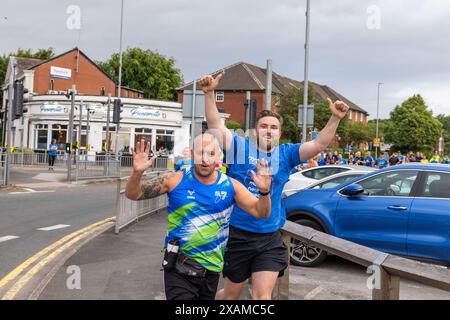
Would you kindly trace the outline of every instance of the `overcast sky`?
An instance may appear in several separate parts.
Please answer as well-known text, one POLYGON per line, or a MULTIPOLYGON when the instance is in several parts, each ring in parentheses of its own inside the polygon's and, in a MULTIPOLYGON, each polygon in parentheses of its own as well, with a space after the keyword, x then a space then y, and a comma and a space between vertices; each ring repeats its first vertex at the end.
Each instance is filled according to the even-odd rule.
MULTIPOLYGON (((414 93, 421 93, 434 114, 442 113, 450 115, 450 12, 450 0, 311 0, 310 80, 333 88, 369 112, 372 119, 376 117, 377 95, 377 83, 382 81, 380 100, 380 118, 386 118, 395 106, 414 93)), ((272 59, 274 71, 297 80, 303 80, 306 0, 125 0, 124 21, 124 48, 137 46, 146 49, 156 50, 165 55, 173 57, 186 82, 242 60, 265 68, 267 59, 272 59)), ((61 0, 2 0, 0 15, 0 55, 22 48, 54 48, 57 54, 75 47, 79 41, 79 47, 94 60, 104 60, 119 49, 120 12, 120 0, 71 1, 61 0), (66 11, 71 4, 81 8, 81 31, 68 29, 67 22, 74 22, 66 11)))

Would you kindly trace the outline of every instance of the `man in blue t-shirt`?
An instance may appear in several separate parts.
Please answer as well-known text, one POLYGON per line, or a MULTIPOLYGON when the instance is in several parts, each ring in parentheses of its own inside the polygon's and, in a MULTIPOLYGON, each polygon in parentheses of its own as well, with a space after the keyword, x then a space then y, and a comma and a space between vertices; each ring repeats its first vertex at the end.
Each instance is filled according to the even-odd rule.
POLYGON ((252 276, 252 299, 271 299, 272 294, 277 278, 287 266, 288 260, 288 253, 282 239, 279 229, 284 225, 286 218, 285 210, 281 201, 282 190, 289 177, 291 169, 321 152, 329 145, 334 137, 340 121, 346 114, 348 107, 344 102, 339 101, 333 102, 328 98, 329 107, 332 115, 327 124, 314 140, 301 144, 278 144, 281 136, 281 118, 277 113, 267 110, 260 112, 256 120, 254 132, 255 139, 250 139, 236 134, 227 129, 220 118, 215 101, 214 91, 218 85, 222 75, 218 75, 215 79, 209 75, 200 79, 200 85, 205 95, 205 113, 208 126, 208 132, 216 136, 226 153, 225 161, 228 165, 228 175, 244 184, 253 194, 257 195, 258 191, 251 179, 250 171, 255 169, 256 159, 266 159, 273 171, 273 182, 271 190, 272 205, 270 217, 265 219, 254 219, 236 206, 231 215, 229 239, 224 257, 225 265, 223 270, 224 288, 218 295, 218 299, 239 299, 248 278, 252 276))
POLYGON ((192 162, 190 148, 186 147, 183 151, 183 158, 177 161, 174 166, 174 170, 177 171, 183 170, 188 172, 193 164, 193 160, 192 162))
POLYGON ((388 166, 388 161, 384 156, 384 155, 380 153, 379 157, 375 162, 375 167, 382 169, 388 166))
POLYGON ((370 152, 367 152, 366 156, 364 160, 364 165, 368 167, 373 167, 373 163, 374 161, 373 157, 372 157, 370 152))

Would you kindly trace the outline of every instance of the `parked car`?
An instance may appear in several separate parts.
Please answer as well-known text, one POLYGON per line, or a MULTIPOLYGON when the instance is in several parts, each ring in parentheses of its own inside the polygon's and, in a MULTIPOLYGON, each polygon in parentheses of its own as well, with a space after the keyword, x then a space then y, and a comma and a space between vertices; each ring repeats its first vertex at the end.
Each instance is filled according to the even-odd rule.
POLYGON ((291 174, 288 181, 285 185, 283 189, 283 193, 287 195, 291 195, 297 191, 305 188, 323 179, 336 174, 353 170, 370 170, 371 168, 363 166, 345 165, 326 165, 302 170, 302 171, 291 174))
MULTIPOLYGON (((414 163, 391 167, 376 171, 331 188, 302 190, 283 199, 287 219, 323 232, 384 252, 437 263, 450 264, 450 166, 437 164, 418 164, 414 163)), ((304 266, 316 266, 325 260, 327 254, 323 250, 306 246, 298 241, 294 241, 291 253, 292 264, 304 266)))

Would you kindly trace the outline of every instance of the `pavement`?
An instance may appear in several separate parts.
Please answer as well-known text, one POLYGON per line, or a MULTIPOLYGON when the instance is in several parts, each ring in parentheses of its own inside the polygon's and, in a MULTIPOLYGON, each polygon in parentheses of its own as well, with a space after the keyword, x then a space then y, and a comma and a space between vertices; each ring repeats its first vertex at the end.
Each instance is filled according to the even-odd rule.
MULTIPOLYGON (((165 299, 161 265, 163 240, 166 232, 166 216, 164 211, 150 216, 117 235, 111 229, 98 236, 85 245, 75 254, 65 262, 38 298, 44 300, 70 300, 74 299, 89 300, 158 300, 165 299), (67 283, 71 276, 70 269, 79 266, 81 280, 79 289, 68 288, 67 283)), ((371 300, 371 293, 366 284, 369 277, 365 268, 334 256, 327 259, 321 266, 314 268, 290 267, 290 299, 297 300, 371 300)), ((443 291, 416 283, 401 280, 400 299, 439 299, 450 300, 450 292, 443 291)), ((248 288, 240 299, 249 299, 248 288)), ((218 288, 223 286, 222 278, 218 288)))

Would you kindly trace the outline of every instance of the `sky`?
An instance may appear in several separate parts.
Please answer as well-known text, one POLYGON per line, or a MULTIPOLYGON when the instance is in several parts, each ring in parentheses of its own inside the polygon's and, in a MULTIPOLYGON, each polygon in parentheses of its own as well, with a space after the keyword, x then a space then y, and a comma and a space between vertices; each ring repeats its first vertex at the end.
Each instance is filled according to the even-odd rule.
MULTIPOLYGON (((369 119, 377 118, 377 89, 380 82, 379 117, 387 118, 392 109, 413 94, 421 94, 435 115, 442 114, 450 115, 450 4, 449 0, 311 0, 310 50, 309 79, 317 83, 328 85, 370 113, 369 119)), ((209 0, 124 0, 123 48, 132 47, 154 50, 168 57, 173 57, 186 82, 240 61, 250 63, 265 68, 267 59, 271 59, 274 72, 302 81, 304 72, 305 13, 307 0, 209 0)), ((14 53, 18 48, 33 49, 52 47, 58 55, 78 45, 92 60, 106 60, 115 52, 119 52, 121 0, 32 0, 2 0, 0 15, 0 54, 14 53)))

